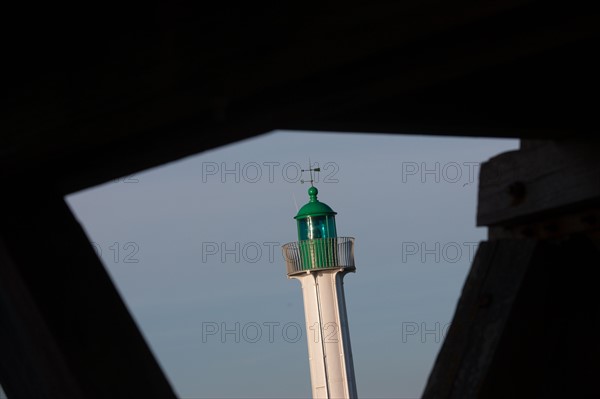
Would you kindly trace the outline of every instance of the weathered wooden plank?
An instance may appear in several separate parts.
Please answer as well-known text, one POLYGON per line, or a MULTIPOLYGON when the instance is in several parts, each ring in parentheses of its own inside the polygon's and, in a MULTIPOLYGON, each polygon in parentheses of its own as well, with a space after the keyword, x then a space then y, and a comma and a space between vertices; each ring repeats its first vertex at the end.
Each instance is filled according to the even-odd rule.
POLYGON ((13 191, 4 193, 0 201, 3 222, 0 226, 0 346, 0 380, 9 398, 54 398, 61 397, 78 398, 174 398, 174 393, 159 367, 83 231, 60 196, 49 187, 39 182, 33 186, 24 181, 10 183, 13 191))
POLYGON ((491 242, 482 242, 479 247, 459 300, 452 323, 435 363, 423 395, 423 399, 454 398, 468 399, 477 397, 509 316, 521 282, 531 261, 536 245, 535 241, 502 240, 491 242))
POLYGON ((478 226, 489 226, 530 221, 578 207, 598 208, 600 204, 600 141, 549 141, 545 144, 498 155, 482 165, 480 176, 477 222, 478 226))
POLYGON ((562 212, 556 212, 551 215, 547 215, 543 218, 537 218, 531 221, 510 223, 488 227, 488 239, 492 240, 506 238, 547 239, 559 238, 576 234, 583 234, 590 235, 596 232, 600 231, 600 206, 594 205, 575 207, 569 207, 562 212))
POLYGON ((596 337, 600 324, 600 306, 597 295, 597 283, 600 278, 600 246, 585 235, 574 235, 563 239, 541 241, 539 245, 516 298, 480 392, 480 398, 501 399, 506 398, 563 397, 582 398, 598 396, 597 376, 600 372, 600 343, 596 337))
POLYGON ((428 381, 423 398, 462 398, 555 397, 592 397, 597 394, 596 377, 600 371, 597 359, 600 354, 600 344, 595 337, 600 326, 600 306, 597 300, 596 287, 600 272, 597 266, 600 253, 597 243, 585 236, 576 235, 556 241, 539 241, 518 239, 493 241, 481 244, 466 282, 451 325, 428 381))

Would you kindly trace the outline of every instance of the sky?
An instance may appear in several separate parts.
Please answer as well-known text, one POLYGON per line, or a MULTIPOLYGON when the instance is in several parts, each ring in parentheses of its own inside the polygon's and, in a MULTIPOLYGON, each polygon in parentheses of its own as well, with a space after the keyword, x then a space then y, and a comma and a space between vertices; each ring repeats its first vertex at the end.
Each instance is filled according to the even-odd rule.
POLYGON ((277 131, 190 157, 69 195, 67 200, 176 393, 182 398, 305 398, 311 395, 302 295, 298 281, 287 279, 281 245, 297 240, 294 214, 308 199, 308 175, 299 173, 310 161, 322 169, 315 178, 320 200, 335 209, 338 235, 355 237, 356 272, 343 278, 358 392, 361 398, 419 398, 450 322, 478 242, 486 238, 486 229, 475 227, 479 164, 497 154, 518 148, 518 140, 277 131))

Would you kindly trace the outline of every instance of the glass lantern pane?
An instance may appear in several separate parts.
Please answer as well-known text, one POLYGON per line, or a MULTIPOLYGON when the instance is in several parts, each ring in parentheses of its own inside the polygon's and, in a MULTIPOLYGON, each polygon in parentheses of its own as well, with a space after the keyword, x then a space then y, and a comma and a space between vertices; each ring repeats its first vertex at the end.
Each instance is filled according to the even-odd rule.
POLYGON ((307 218, 298 220, 298 228, 299 240, 314 239, 336 237, 337 233, 336 234, 335 220, 333 216, 319 216, 315 217, 307 217, 307 218))

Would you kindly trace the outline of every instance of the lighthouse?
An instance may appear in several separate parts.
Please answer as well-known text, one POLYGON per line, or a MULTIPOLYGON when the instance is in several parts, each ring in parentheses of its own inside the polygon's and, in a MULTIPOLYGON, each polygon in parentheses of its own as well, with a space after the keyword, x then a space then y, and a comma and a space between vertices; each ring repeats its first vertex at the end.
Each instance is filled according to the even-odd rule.
POLYGON ((337 236, 335 217, 336 211, 317 199, 318 189, 313 186, 311 177, 311 186, 308 190, 309 202, 300 209, 295 217, 297 225, 298 241, 285 244, 283 248, 288 278, 300 280, 304 304, 312 394, 312 398, 356 398, 357 394, 343 284, 343 277, 349 272, 355 272, 353 249, 354 238, 337 236))

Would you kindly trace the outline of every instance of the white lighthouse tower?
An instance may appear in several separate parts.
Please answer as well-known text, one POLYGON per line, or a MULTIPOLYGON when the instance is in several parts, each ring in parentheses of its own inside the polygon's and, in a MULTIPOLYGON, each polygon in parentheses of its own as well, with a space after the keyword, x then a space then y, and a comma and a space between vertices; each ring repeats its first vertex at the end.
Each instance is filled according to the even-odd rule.
POLYGON ((301 283, 304 302, 312 392, 313 398, 357 398, 357 394, 344 293, 343 278, 347 272, 355 272, 353 249, 354 239, 349 237, 337 237, 335 218, 336 213, 328 206, 317 199, 318 189, 312 185, 308 190, 309 202, 300 209, 295 217, 297 224, 299 241, 285 244, 283 250, 286 261, 288 278, 298 279, 301 283))

